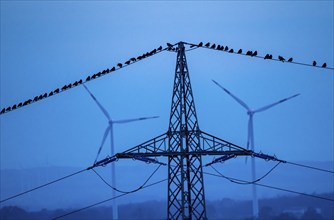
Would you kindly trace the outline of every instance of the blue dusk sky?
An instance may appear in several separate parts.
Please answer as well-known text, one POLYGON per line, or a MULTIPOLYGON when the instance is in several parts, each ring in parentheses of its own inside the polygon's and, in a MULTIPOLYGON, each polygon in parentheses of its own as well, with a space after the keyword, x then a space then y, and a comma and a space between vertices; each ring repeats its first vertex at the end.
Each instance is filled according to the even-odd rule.
MULTIPOLYGON (((270 52, 276 59, 279 54, 286 58, 293 57, 294 61, 309 64, 316 60, 319 66, 326 62, 328 67, 334 68, 333 1, 1 1, 1 65, 0 108, 8 107, 76 81, 152 50, 169 42, 173 44, 182 41, 191 43, 208 42, 224 45, 230 48, 257 51, 261 57, 270 52)), ((263 152, 292 162, 315 161, 326 162, 334 160, 333 98, 334 70, 273 61, 201 48, 186 52, 186 54, 199 123, 201 130, 246 148, 248 115, 245 109, 212 82, 212 78, 255 109, 300 92, 299 96, 254 116, 254 128, 255 150, 263 152)), ((16 169, 53 166, 86 167, 93 163, 108 122, 82 85, 54 96, 1 115, 0 162, 1 169, 16 169)), ((176 59, 176 53, 165 51, 85 84, 106 109, 114 120, 150 116, 161 116, 156 119, 114 126, 115 152, 121 152, 166 132, 168 127, 176 59)), ((100 160, 110 154, 110 144, 108 139, 101 153, 100 160)), ((136 162, 122 162, 123 167, 136 167, 136 162)), ((332 182, 322 191, 330 191, 334 181, 331 176, 332 182)), ((235 166, 246 166, 243 158, 235 166)), ((203 160, 212 161, 212 157, 203 160)))

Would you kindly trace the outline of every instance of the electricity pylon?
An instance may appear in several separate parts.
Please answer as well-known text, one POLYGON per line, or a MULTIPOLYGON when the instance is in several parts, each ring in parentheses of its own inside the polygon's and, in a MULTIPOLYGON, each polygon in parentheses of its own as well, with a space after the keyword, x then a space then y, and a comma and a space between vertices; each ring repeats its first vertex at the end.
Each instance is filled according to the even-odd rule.
POLYGON ((168 157, 168 197, 167 218, 187 220, 207 219, 206 211, 204 187, 204 181, 202 169, 202 156, 213 155, 222 155, 221 157, 214 160, 210 165, 217 162, 221 162, 236 156, 253 156, 268 160, 277 160, 276 158, 263 154, 257 154, 251 151, 223 140, 200 130, 198 123, 193 94, 186 60, 184 43, 180 41, 175 49, 173 45, 169 45, 171 51, 177 51, 177 56, 169 125, 167 132, 150 140, 125 151, 106 158, 95 163, 92 167, 103 166, 116 160, 122 158, 129 158, 143 160, 150 163, 161 163, 155 159, 147 158, 150 157, 168 157))

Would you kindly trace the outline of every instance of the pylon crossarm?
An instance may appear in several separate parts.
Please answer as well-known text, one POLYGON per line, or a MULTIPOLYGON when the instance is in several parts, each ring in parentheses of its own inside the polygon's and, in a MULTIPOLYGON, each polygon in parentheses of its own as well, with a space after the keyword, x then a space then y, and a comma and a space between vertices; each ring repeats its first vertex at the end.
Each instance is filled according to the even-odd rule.
POLYGON ((138 145, 123 152, 120 154, 133 153, 139 153, 137 154, 146 153, 160 153, 167 152, 168 148, 168 137, 165 132, 164 134, 158 136, 150 140, 138 145))
POLYGON ((276 161, 284 163, 286 163, 286 161, 279 159, 274 155, 275 156, 268 155, 261 152, 259 153, 253 152, 252 155, 253 157, 257 157, 265 160, 268 161, 273 160, 271 161, 276 161))
POLYGON ((236 151, 240 152, 240 151, 244 152, 245 155, 251 155, 252 151, 239 146, 219 138, 205 132, 202 131, 201 130, 199 135, 201 140, 201 144, 202 144, 201 148, 206 151, 236 151))

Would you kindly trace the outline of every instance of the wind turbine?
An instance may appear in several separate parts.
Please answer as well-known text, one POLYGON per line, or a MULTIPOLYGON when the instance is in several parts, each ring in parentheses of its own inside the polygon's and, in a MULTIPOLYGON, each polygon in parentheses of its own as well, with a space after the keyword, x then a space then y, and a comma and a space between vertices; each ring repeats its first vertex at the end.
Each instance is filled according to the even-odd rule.
MULTIPOLYGON (((86 90, 90 95, 96 103, 106 117, 108 121, 108 125, 106 129, 103 137, 102 142, 99 148, 94 164, 96 163, 103 146, 108 134, 110 134, 111 155, 115 155, 114 148, 113 126, 115 124, 121 124, 133 122, 143 120, 157 118, 160 116, 147 117, 143 117, 130 119, 116 120, 112 120, 112 119, 107 111, 96 98, 86 86, 85 84, 82 84, 86 90)), ((115 163, 111 163, 111 171, 112 183, 112 187, 116 188, 115 166, 115 163)), ((116 199, 113 199, 113 203, 112 207, 113 213, 113 219, 118 219, 118 209, 116 201, 116 199)), ((116 196, 116 191, 112 189, 112 197, 115 198, 116 196)))
MULTIPOLYGON (((247 110, 247 113, 249 117, 248 124, 247 149, 251 148, 252 151, 254 151, 254 138, 253 121, 253 117, 255 113, 262 112, 267 110, 273 107, 297 96, 301 94, 296 94, 287 98, 278 101, 268 105, 261 107, 257 109, 253 110, 244 102, 214 80, 212 80, 216 85, 222 89, 236 101, 247 110)), ((252 183, 253 203, 253 217, 257 217, 258 215, 258 200, 257 196, 256 185, 252 183)), ((256 181, 255 163, 255 159, 253 156, 251 159, 252 181, 256 181)), ((247 162, 247 158, 246 156, 246 160, 247 162)))

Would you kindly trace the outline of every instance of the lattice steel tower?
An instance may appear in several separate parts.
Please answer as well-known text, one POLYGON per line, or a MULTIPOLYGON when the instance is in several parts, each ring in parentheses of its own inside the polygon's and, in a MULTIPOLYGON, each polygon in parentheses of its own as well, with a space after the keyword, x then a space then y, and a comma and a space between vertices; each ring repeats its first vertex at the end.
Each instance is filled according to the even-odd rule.
POLYGON ((202 160, 201 155, 189 155, 190 152, 201 150, 200 141, 200 133, 190 79, 186 59, 184 46, 181 41, 178 45, 177 59, 172 99, 170 120, 169 125, 169 129, 167 134, 169 138, 169 152, 183 153, 178 156, 170 156, 168 159, 168 216, 172 219, 178 219, 180 216, 183 219, 206 219, 205 201, 204 186, 202 170, 202 160))
POLYGON ((191 220, 200 219, 207 219, 205 202, 204 183, 202 168, 202 156, 213 155, 222 155, 207 165, 230 159, 237 156, 257 156, 253 152, 211 135, 200 130, 199 128, 195 106, 186 59, 184 43, 180 41, 175 48, 171 44, 169 49, 177 52, 177 57, 169 125, 167 132, 150 140, 125 151, 97 162, 93 166, 102 166, 121 158, 132 158, 145 161, 151 163, 162 163, 151 157, 168 157, 168 196, 167 219, 173 219, 191 220))

